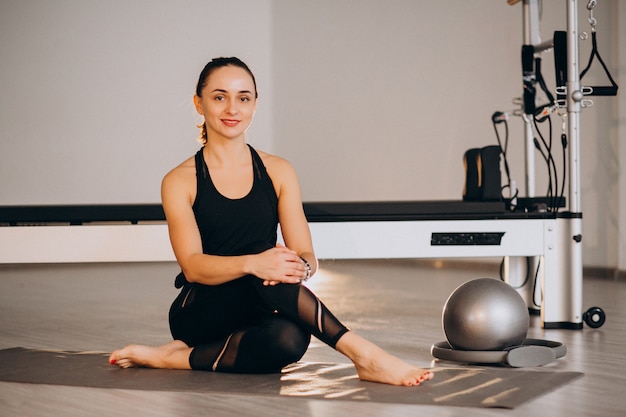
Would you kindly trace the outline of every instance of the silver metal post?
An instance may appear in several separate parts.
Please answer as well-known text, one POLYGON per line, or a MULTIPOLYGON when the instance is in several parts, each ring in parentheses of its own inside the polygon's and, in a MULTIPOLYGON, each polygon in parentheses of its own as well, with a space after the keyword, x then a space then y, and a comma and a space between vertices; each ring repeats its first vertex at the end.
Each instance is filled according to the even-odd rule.
MULTIPOLYGON (((525 189, 526 197, 535 197, 535 152, 533 126, 532 119, 524 114, 523 117, 524 122, 525 160, 525 189)), ((537 45, 541 43, 539 24, 539 13, 538 0, 524 0, 523 5, 523 40, 525 45, 537 45)))
POLYGON ((525 148, 525 185, 526 197, 536 197, 535 182, 535 155, 534 136, 533 125, 531 117, 533 117, 522 113, 522 118, 524 123, 523 127, 525 148))
POLYGON ((573 213, 581 213, 580 181, 580 142, 579 119, 583 97, 580 84, 579 71, 578 34, 578 0, 567 0, 567 80, 566 84, 567 88, 567 100, 569 156, 569 211, 573 213))
POLYGON ((558 241, 553 247, 560 260, 549 273, 544 276, 542 288, 545 296, 542 306, 542 320, 545 328, 559 328, 582 329, 582 292, 583 288, 582 265, 582 221, 580 187, 580 147, 579 114, 581 110, 583 97, 580 85, 578 54, 578 0, 567 0, 567 96, 569 163, 569 213, 564 213, 557 218, 558 241), (550 299, 550 303, 545 302, 550 299))

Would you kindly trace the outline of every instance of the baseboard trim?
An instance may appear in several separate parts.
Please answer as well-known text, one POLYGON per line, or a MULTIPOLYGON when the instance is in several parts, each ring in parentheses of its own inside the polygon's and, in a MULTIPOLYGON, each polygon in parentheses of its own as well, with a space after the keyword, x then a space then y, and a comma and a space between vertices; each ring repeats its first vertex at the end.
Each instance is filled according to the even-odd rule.
MULTIPOLYGON (((475 260, 467 259, 423 259, 411 260, 411 262, 415 262, 425 266, 430 266, 434 268, 443 268, 459 270, 483 270, 489 268, 499 267, 500 260, 491 258, 489 259, 479 259, 475 260)), ((583 266, 583 278, 626 281, 626 270, 620 270, 616 268, 595 266, 583 266)))
POLYGON ((626 270, 620 270, 616 268, 605 267, 589 266, 583 266, 583 277, 590 277, 600 279, 612 280, 617 281, 626 281, 626 270))

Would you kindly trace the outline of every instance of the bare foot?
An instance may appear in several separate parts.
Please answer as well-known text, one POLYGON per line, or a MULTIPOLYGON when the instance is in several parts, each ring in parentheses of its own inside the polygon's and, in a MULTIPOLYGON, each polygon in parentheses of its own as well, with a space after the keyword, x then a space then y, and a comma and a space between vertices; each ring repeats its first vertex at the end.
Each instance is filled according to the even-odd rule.
POLYGON ((337 344, 337 350, 349 357, 355 365, 358 375, 361 380, 401 386, 416 386, 433 378, 434 374, 427 370, 410 364, 388 353, 379 347, 357 335, 353 332, 348 332, 341 338, 337 344))
POLYGON ((129 345, 121 349, 112 352, 109 358, 109 362, 123 368, 138 367, 181 369, 190 369, 188 360, 191 349, 185 343, 179 340, 176 340, 158 347, 153 347, 142 345, 129 345))

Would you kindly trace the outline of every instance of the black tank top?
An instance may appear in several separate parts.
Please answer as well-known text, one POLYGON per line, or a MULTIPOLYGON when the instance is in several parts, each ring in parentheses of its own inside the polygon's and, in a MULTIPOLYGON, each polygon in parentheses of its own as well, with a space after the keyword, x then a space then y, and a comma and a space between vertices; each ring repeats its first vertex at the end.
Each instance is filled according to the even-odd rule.
POLYGON ((247 195, 239 199, 230 199, 219 193, 212 180, 201 149, 195 155, 197 183, 197 194, 193 205, 193 209, 202 240, 203 253, 215 255, 230 256, 259 253, 275 246, 277 239, 278 211, 278 201, 273 184, 259 155, 249 144, 252 160, 252 167, 254 175, 252 188, 247 195))

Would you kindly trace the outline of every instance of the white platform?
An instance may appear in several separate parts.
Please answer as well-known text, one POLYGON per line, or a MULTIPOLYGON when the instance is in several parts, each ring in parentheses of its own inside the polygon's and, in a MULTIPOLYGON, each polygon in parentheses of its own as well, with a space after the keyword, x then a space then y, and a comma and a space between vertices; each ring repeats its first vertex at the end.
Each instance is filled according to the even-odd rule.
MULTIPOLYGON (((312 222, 310 226, 317 256, 321 259, 449 258, 488 257, 539 257, 543 299, 541 309, 542 323, 554 323, 554 327, 582 327, 582 271, 575 253, 580 252, 580 243, 570 238, 579 233, 580 219, 500 219, 496 220, 386 221, 342 222, 312 222), (431 245, 432 233, 503 233, 500 244, 478 245, 474 244, 444 245, 431 245)), ((175 260, 170 244, 166 223, 156 224, 119 225, 45 226, 28 226, 0 227, 0 264, 31 263, 116 262, 150 262, 175 260)))
MULTIPOLYGON (((517 256, 541 256, 554 245, 556 238, 552 232, 557 220, 533 219, 518 220, 377 221, 355 222, 330 222, 310 223, 316 253, 320 259, 414 258, 468 257, 517 256), (431 246, 431 233, 483 233, 500 232, 504 234, 500 245, 473 245, 431 246)), ((0 263, 61 263, 84 262, 136 262, 171 261, 175 260, 170 244, 166 224, 121 225, 36 226, 0 227, 0 263)))

